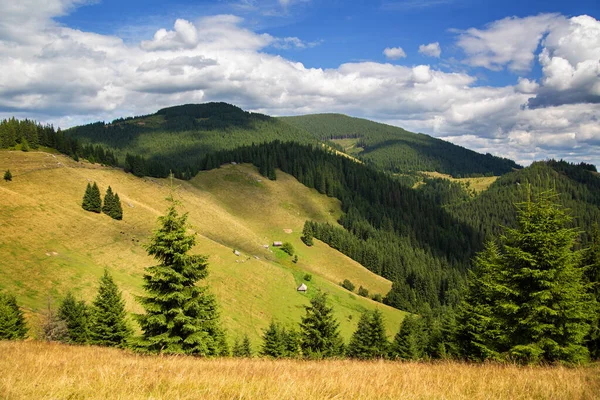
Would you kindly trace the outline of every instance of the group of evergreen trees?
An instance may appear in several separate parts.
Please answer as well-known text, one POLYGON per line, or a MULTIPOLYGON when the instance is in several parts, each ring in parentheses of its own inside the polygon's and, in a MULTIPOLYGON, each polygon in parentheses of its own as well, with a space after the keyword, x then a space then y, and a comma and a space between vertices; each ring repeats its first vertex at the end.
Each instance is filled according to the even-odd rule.
POLYGON ((104 198, 104 204, 102 201, 99 189, 95 181, 92 185, 88 182, 82 203, 82 208, 87 211, 99 213, 103 212, 112 218, 118 220, 122 220, 123 212, 120 199, 117 193, 114 193, 109 185, 104 198))

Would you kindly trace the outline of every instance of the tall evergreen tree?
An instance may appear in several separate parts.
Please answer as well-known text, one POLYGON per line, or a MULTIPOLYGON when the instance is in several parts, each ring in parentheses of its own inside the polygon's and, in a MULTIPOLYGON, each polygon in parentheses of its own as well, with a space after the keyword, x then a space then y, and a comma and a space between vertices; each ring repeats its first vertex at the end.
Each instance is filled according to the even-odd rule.
POLYGON ((590 246, 586 253, 583 264, 585 269, 584 274, 587 286, 593 302, 593 310, 591 314, 591 328, 586 338, 586 343, 592 359, 600 359, 600 230, 597 223, 595 224, 590 235, 590 246))
POLYGON ((65 322, 68 333, 68 341, 71 343, 82 344, 89 343, 90 335, 88 323, 88 308, 83 300, 77 301, 71 292, 69 291, 59 306, 58 313, 59 317, 65 322))
POLYGON ((263 336, 263 343, 261 351, 261 355, 266 357, 279 358, 285 357, 286 353, 285 335, 284 328, 277 323, 273 319, 268 328, 264 331, 263 336))
POLYGON ((92 305, 91 313, 90 330, 91 342, 98 345, 122 347, 125 346, 131 334, 131 331, 126 320, 126 314, 124 302, 120 291, 109 273, 106 269, 100 280, 100 284, 97 295, 92 305))
POLYGON ((252 357, 252 350, 250 340, 246 333, 241 341, 237 338, 235 339, 234 346, 231 354, 235 357, 241 357, 248 358, 252 357))
POLYGON ((389 343, 387 338, 382 313, 378 310, 371 312, 364 312, 361 316, 356 330, 351 339, 347 349, 347 355, 353 358, 365 359, 380 358, 386 357, 389 349, 389 343))
POLYGON ((300 327, 301 343, 302 354, 311 358, 318 358, 333 357, 342 355, 344 345, 341 337, 339 333, 339 323, 334 319, 332 307, 327 306, 327 297, 325 293, 320 292, 311 300, 311 306, 305 306, 306 314, 302 319, 300 327))
POLYGON ((560 205, 555 202, 557 195, 551 190, 539 194, 536 201, 529 200, 518 206, 518 228, 508 229, 502 239, 502 251, 495 253, 488 247, 478 263, 483 271, 471 279, 468 296, 474 303, 471 309, 464 310, 461 320, 483 320, 483 324, 477 324, 472 330, 465 332, 475 339, 470 341, 482 350, 481 358, 495 358, 497 354, 525 363, 548 362, 560 362, 577 363, 586 361, 589 352, 582 342, 589 329, 591 302, 582 280, 582 270, 579 266, 581 253, 572 250, 578 234, 574 229, 566 228, 571 219, 560 205), (485 326, 492 332, 482 332, 485 326))
POLYGON ((420 319, 417 316, 409 315, 403 319, 399 332, 397 333, 391 346, 391 357, 406 360, 418 360, 424 357, 424 345, 422 338, 423 331, 420 319))
POLYGON ((123 216, 123 211, 121 202, 118 193, 115 193, 113 200, 113 211, 111 217, 114 219, 118 220, 122 220, 123 216))
POLYGON ((304 225, 301 240, 308 246, 312 246, 313 244, 313 233, 312 224, 310 221, 306 221, 304 225))
POLYGON ((15 296, 5 293, 0 292, 0 340, 13 340, 26 338, 27 332, 27 328, 23 312, 18 305, 15 296))
POLYGON ((92 187, 89 182, 88 182, 82 202, 82 208, 87 211, 92 211, 93 206, 92 197, 92 187))
MULTIPOLYGON (((89 197, 89 207, 87 210, 92 212, 101 213, 102 209, 102 201, 100 191, 96 183, 95 181, 91 187, 89 197)), ((87 189, 86 192, 87 194, 87 189)))
POLYGON ((219 314, 215 297, 210 293, 207 286, 195 286, 198 281, 206 278, 208 274, 208 265, 206 256, 188 254, 195 244, 195 236, 186 234, 187 222, 187 214, 179 215, 176 209, 176 201, 170 196, 170 205, 165 216, 159 217, 159 227, 155 232, 147 248, 148 254, 154 257, 160 264, 148 267, 144 276, 144 288, 148 296, 138 298, 146 312, 136 317, 144 334, 137 343, 141 348, 150 352, 180 353, 207 356, 223 355, 228 353, 224 332, 220 325, 219 314))
POLYGON ((114 195, 111 187, 109 185, 106 192, 106 193, 104 197, 104 202, 102 208, 102 212, 112 217, 114 212, 115 207, 114 200, 114 195))

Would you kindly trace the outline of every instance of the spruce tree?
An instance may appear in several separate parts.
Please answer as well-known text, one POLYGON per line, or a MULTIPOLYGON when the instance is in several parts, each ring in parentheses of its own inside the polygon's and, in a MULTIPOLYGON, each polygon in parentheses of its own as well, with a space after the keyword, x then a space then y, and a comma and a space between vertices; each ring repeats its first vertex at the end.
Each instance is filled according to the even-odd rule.
POLYGON ((407 315, 403 320, 399 331, 396 335, 391 346, 391 357, 406 360, 418 360, 423 358, 424 354, 424 344, 422 340, 422 331, 423 331, 420 319, 418 317, 411 315, 407 315))
POLYGON ((531 192, 527 202, 518 205, 518 228, 508 229, 502 239, 501 251, 493 252, 489 245, 477 262, 480 271, 470 278, 467 296, 470 306, 464 306, 459 321, 471 321, 472 328, 468 328, 459 336, 470 337, 462 352, 471 355, 470 345, 475 346, 476 358, 509 358, 522 363, 555 362, 579 363, 587 360, 588 352, 582 341, 588 331, 592 303, 584 285, 580 263, 580 252, 573 250, 578 233, 573 229, 565 228, 572 220, 556 201, 557 195, 552 191, 540 193, 536 201, 531 201, 531 192))
POLYGON ((89 342, 90 336, 88 321, 88 309, 84 301, 77 301, 71 292, 68 292, 61 304, 58 310, 58 315, 66 324, 68 335, 68 342, 78 344, 84 344, 89 342))
POLYGON ((232 353, 233 357, 248 358, 252 357, 252 353, 251 344, 249 338, 246 333, 241 341, 236 337, 234 344, 232 353))
POLYGON ((0 340, 16 340, 25 338, 27 334, 27 328, 23 312, 18 305, 16 301, 16 296, 0 292, 0 340))
POLYGON ((4 174, 4 180, 8 182, 8 181, 12 181, 12 174, 9 169, 7 169, 4 174))
POLYGON ((592 359, 596 360, 600 359, 600 230, 597 223, 593 227, 590 236, 590 244, 585 256, 583 264, 585 269, 584 278, 593 303, 591 315, 591 325, 590 330, 585 340, 592 359))
POLYGON ((308 246, 312 246, 314 244, 313 239, 313 232, 312 225, 310 221, 305 221, 305 223, 303 229, 301 240, 308 246))
POLYGON ((111 217, 114 219, 118 220, 122 220, 123 216, 123 211, 120 199, 118 193, 115 193, 113 200, 113 211, 111 217))
POLYGON ((97 213, 101 213, 102 209, 102 201, 100 191, 96 183, 97 182, 94 182, 91 188, 89 200, 89 207, 88 211, 96 212, 97 213))
POLYGON ((92 195, 92 187, 89 182, 88 182, 83 199, 82 204, 82 208, 87 211, 92 211, 93 206, 92 195))
POLYGON ((367 311, 362 314, 356 330, 353 335, 348 346, 347 355, 353 358, 364 359, 382 358, 386 356, 388 352, 389 345, 386 334, 382 313, 378 310, 371 312, 367 311))
POLYGON ((131 331, 126 320, 126 313, 123 299, 121 293, 106 269, 100 281, 98 293, 92 305, 90 323, 90 331, 91 343, 106 346, 124 347, 131 334, 131 331))
POLYGON ((339 332, 339 323, 334 319, 332 307, 327 306, 327 297, 325 293, 320 292, 311 300, 311 306, 305 306, 306 314, 302 319, 300 327, 301 343, 302 354, 311 358, 320 358, 340 356, 343 352, 343 342, 339 332))
POLYGON ((282 327, 273 320, 272 320, 268 328, 264 331, 263 336, 263 343, 261 351, 261 355, 266 357, 279 358, 285 357, 286 353, 286 349, 284 328, 282 327))
POLYGON ((159 217, 159 228, 155 231, 147 248, 148 253, 160 263, 146 268, 144 278, 144 286, 147 296, 138 298, 146 312, 137 317, 144 335, 138 340, 138 346, 145 351, 155 352, 192 354, 202 356, 215 356, 228 354, 224 330, 221 328, 216 300, 207 286, 196 286, 197 282, 206 278, 208 274, 208 265, 206 256, 188 254, 195 244, 195 236, 186 233, 187 223, 187 214, 179 215, 176 209, 176 201, 170 196, 170 205, 165 216, 159 217))
POLYGON ((114 201, 114 196, 112 190, 110 186, 108 186, 106 193, 104 197, 104 202, 102 208, 102 212, 112 217, 115 208, 114 201))

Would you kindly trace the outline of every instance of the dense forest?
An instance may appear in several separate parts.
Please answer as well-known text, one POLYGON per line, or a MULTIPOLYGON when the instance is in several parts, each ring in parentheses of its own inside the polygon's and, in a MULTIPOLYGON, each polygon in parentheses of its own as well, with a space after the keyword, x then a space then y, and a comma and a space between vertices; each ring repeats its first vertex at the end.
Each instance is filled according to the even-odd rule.
POLYGON ((338 114, 316 114, 303 116, 279 118, 284 122, 310 132, 313 136, 320 140, 346 139, 351 138, 356 139, 356 146, 358 150, 353 152, 354 156, 380 169, 396 173, 411 173, 421 171, 435 171, 451 175, 455 177, 486 175, 500 175, 520 167, 512 160, 493 156, 489 154, 483 155, 454 144, 422 134, 416 134, 397 127, 367 120, 338 114))

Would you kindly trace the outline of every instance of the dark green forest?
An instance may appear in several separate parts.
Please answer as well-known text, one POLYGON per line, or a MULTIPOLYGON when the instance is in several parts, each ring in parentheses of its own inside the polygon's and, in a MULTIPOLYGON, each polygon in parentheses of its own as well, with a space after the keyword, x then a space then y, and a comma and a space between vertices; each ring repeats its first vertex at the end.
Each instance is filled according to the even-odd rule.
POLYGON ((316 138, 324 141, 328 140, 353 138, 357 139, 356 147, 362 150, 353 155, 377 168, 396 173, 412 173, 420 171, 435 171, 459 177, 486 175, 499 175, 521 167, 513 161, 488 154, 484 155, 436 138, 423 134, 412 133, 401 128, 371 121, 339 114, 316 114, 293 117, 284 117, 279 119, 291 125, 308 131, 316 138))

